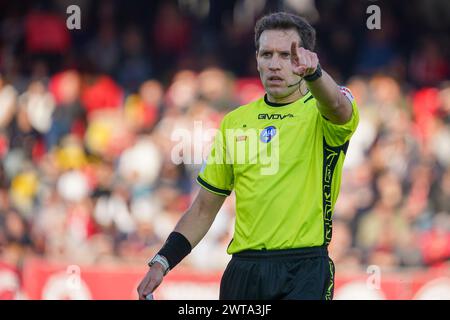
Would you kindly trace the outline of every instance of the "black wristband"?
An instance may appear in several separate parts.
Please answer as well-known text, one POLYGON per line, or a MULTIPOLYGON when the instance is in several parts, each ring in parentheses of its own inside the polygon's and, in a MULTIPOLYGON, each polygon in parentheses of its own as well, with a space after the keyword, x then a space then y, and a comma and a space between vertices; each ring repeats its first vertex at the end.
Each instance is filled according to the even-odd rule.
POLYGON ((169 263, 170 269, 171 270, 186 256, 191 252, 192 248, 190 243, 185 236, 178 232, 172 232, 168 237, 166 241, 163 246, 158 253, 166 258, 169 263))
POLYGON ((304 80, 309 82, 314 81, 322 76, 322 72, 320 64, 318 64, 316 69, 314 73, 310 75, 303 77, 304 80))

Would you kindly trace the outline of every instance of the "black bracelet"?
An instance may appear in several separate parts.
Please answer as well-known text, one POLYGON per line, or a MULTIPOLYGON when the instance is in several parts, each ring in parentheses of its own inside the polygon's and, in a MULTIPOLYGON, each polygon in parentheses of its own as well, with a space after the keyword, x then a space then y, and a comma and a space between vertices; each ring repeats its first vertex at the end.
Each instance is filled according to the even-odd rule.
POLYGON ((310 75, 303 77, 304 80, 309 82, 314 81, 322 76, 322 72, 320 64, 318 64, 316 69, 314 73, 310 75))
POLYGON ((178 232, 172 232, 168 237, 165 243, 158 253, 166 258, 169 263, 170 271, 186 256, 191 252, 192 248, 190 243, 185 236, 178 232))

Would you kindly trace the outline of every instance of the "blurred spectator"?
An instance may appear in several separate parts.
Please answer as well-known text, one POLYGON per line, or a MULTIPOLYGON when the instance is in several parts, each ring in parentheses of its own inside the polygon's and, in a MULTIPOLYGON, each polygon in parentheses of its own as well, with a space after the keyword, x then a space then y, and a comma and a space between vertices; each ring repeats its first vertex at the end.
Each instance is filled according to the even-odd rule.
POLYGON ((359 51, 360 54, 357 60, 357 72, 363 74, 370 74, 382 70, 386 70, 393 64, 395 57, 396 59, 394 45, 392 41, 388 24, 389 22, 384 18, 382 30, 370 30, 367 34, 365 41, 359 51))
POLYGON ((367 213, 361 220, 358 227, 357 240, 357 244, 366 250, 368 254, 368 264, 377 264, 381 265, 385 263, 388 266, 395 266, 397 262, 394 253, 397 243, 401 242, 404 237, 408 236, 410 229, 406 220, 399 214, 399 210, 402 199, 402 190, 400 182, 397 176, 387 171, 376 178, 376 189, 380 198, 375 204, 372 210, 367 213))
POLYGON ((121 106, 123 98, 123 90, 112 78, 105 75, 96 76, 95 74, 87 74, 84 82, 81 95, 81 100, 83 105, 86 110, 88 116, 90 116, 95 112, 104 109, 115 109, 121 106))
MULTIPOLYGON (((27 102, 29 102, 27 93, 21 96, 21 103, 20 103, 14 118, 10 126, 8 126, 9 131, 10 143, 10 149, 20 148, 25 151, 31 151, 33 146, 37 139, 40 135, 38 131, 33 127, 31 119, 27 102)), ((40 84, 37 85, 38 90, 40 90, 40 84)), ((38 95, 41 93, 35 93, 38 95)))
POLYGON ((124 151, 119 160, 118 172, 123 179, 131 185, 140 186, 152 186, 155 182, 159 174, 161 166, 161 160, 159 151, 149 138, 143 138, 138 141, 130 148, 124 151), (146 162, 145 166, 141 165, 146 162))
POLYGON ((46 87, 42 82, 38 81, 33 81, 29 86, 27 91, 19 97, 19 103, 20 107, 24 109, 27 114, 28 119, 32 128, 42 134, 46 133, 50 129, 51 123, 51 116, 55 107, 53 97, 46 91, 46 87))
POLYGON ((118 79, 122 86, 128 91, 133 92, 137 90, 140 84, 152 76, 152 68, 149 57, 144 51, 143 39, 139 29, 131 26, 124 33, 122 42, 123 54, 118 71, 118 79))
POLYGON ((414 165, 410 170, 410 174, 406 181, 408 192, 404 198, 403 216, 407 219, 412 226, 424 230, 429 228, 431 223, 431 217, 429 209, 429 198, 431 186, 434 180, 433 171, 430 165, 426 162, 414 165))
POLYGON ((198 82, 199 88, 198 88, 200 97, 209 103, 217 109, 226 111, 232 109, 236 104, 233 95, 233 79, 224 71, 220 69, 216 68, 209 68, 201 72, 198 76, 198 82))
POLYGON ((17 91, 12 85, 6 84, 4 80, 0 73, 0 131, 3 131, 8 126, 12 119, 14 115, 16 110, 17 96, 17 91))
POLYGON ((329 250, 330 252, 330 256, 335 264, 345 268, 345 271, 358 270, 362 262, 360 254, 352 245, 352 233, 347 222, 336 219, 333 223, 333 240, 330 244, 329 250))
POLYGON ((69 34, 64 17, 61 16, 53 12, 40 10, 33 10, 27 14, 24 22, 26 50, 32 57, 42 59, 51 67, 53 72, 57 71, 61 67, 63 55, 69 51, 71 47, 71 38, 69 34))
POLYGON ((116 28, 112 20, 100 20, 100 24, 99 29, 95 37, 87 44, 87 54, 90 60, 93 61, 98 68, 100 72, 110 74, 108 75, 113 75, 118 65, 120 57, 120 47, 116 28))
POLYGON ((135 139, 135 135, 127 123, 123 121, 124 119, 122 112, 122 110, 105 110, 103 111, 98 111, 92 114, 90 119, 87 124, 86 134, 84 135, 85 145, 89 152, 97 156, 103 157, 109 161, 113 161, 115 159, 126 149, 132 145, 135 139))
POLYGON ((450 166, 448 166, 444 173, 440 178, 435 180, 431 190, 431 195, 430 199, 433 210, 435 213, 440 212, 447 213, 450 217, 450 166))
POLYGON ((64 53, 68 51, 70 47, 70 37, 64 20, 58 15, 50 12, 38 11, 33 11, 28 14, 25 21, 25 33, 27 50, 31 53, 49 53, 51 54, 64 53))
POLYGON ((15 210, 9 209, 0 215, 0 244, 2 260, 9 265, 20 270, 26 257, 30 254, 33 244, 30 237, 29 223, 15 210))
POLYGON ((128 122, 135 126, 135 131, 140 132, 145 131, 149 133, 160 119, 164 110, 163 95, 164 97, 164 90, 161 84, 155 80, 148 80, 141 84, 139 90, 139 94, 132 94, 127 97, 124 106, 124 110, 125 116, 128 122))
POLYGON ((450 124, 450 82, 446 81, 442 86, 442 88, 439 93, 440 105, 440 115, 446 124, 450 124))
POLYGON ((52 116, 51 125, 46 135, 46 146, 48 150, 60 143, 62 137, 70 133, 74 133, 82 136, 85 132, 79 132, 86 128, 83 128, 84 124, 85 113, 81 106, 79 98, 80 94, 81 79, 78 73, 74 70, 64 71, 53 76, 49 84, 49 88, 56 102, 56 106, 52 116))
POLYGON ((181 15, 178 7, 171 1, 161 2, 152 27, 152 37, 154 45, 153 51, 155 51, 156 61, 155 65, 158 66, 160 72, 163 71, 160 67, 164 66, 165 68, 169 67, 169 71, 174 69, 172 68, 177 66, 172 63, 182 56, 183 53, 187 52, 188 47, 191 42, 191 25, 187 18, 181 15))
POLYGON ((447 58, 446 60, 437 42, 427 37, 426 39, 422 39, 421 44, 413 54, 411 59, 410 66, 411 76, 418 85, 423 86, 435 85, 444 80, 447 79, 450 73, 450 66, 447 58))
POLYGON ((450 257, 450 225, 448 217, 449 217, 448 213, 438 213, 434 219, 433 228, 423 234, 421 241, 421 246, 422 254, 424 258, 424 262, 428 265, 433 266, 438 266, 444 264, 450 257))

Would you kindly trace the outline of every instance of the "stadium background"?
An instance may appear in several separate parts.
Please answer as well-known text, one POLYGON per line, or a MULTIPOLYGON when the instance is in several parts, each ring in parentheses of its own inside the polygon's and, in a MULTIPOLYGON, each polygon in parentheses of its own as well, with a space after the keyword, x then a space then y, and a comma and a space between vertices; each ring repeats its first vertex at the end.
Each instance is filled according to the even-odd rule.
MULTIPOLYGON (((0 0, 0 299, 136 299, 135 288, 146 270, 145 262, 160 246, 199 188, 194 181, 201 164, 174 164, 170 155, 177 142, 170 138, 176 128, 192 133, 196 146, 186 145, 192 150, 206 148, 208 139, 195 135, 196 124, 205 129, 216 128, 224 113, 262 94, 254 59, 253 24, 263 13, 283 9, 298 12, 309 19, 318 31, 317 51, 322 65, 341 84, 348 85, 357 99, 361 115, 360 125, 351 142, 346 161, 341 191, 334 215, 333 239, 330 251, 336 265, 336 298, 401 299, 424 298, 450 298, 450 41, 450 3, 446 0, 409 1, 321 0, 266 0, 90 1, 14 1, 0 0), (81 30, 68 30, 66 7, 76 3, 81 9, 81 30), (377 4, 381 9, 381 30, 368 30, 366 8, 377 4)), ((225 252, 232 230, 234 197, 230 195, 205 239, 167 278, 155 296, 161 299, 217 299, 218 281, 229 258, 225 252)))

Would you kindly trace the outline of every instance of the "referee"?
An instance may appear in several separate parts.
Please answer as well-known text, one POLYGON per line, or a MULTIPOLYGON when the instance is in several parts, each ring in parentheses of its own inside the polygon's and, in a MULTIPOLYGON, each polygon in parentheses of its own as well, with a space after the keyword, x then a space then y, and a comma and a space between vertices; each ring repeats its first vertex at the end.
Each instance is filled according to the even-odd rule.
POLYGON ((148 263, 150 268, 138 287, 139 298, 144 299, 158 287, 166 273, 175 267, 199 242, 206 234, 225 199, 234 189, 236 196, 236 219, 233 238, 227 250, 232 257, 221 279, 220 299, 332 299, 334 286, 334 265, 327 252, 332 233, 332 211, 338 195, 344 158, 352 135, 356 129, 359 119, 357 106, 349 90, 339 86, 320 66, 317 55, 313 52, 315 44, 315 30, 301 17, 289 13, 279 12, 262 17, 255 26, 255 37, 257 68, 266 93, 264 97, 232 111, 224 117, 207 161, 199 173, 197 181, 202 187, 192 205, 179 221, 161 249, 148 263))

